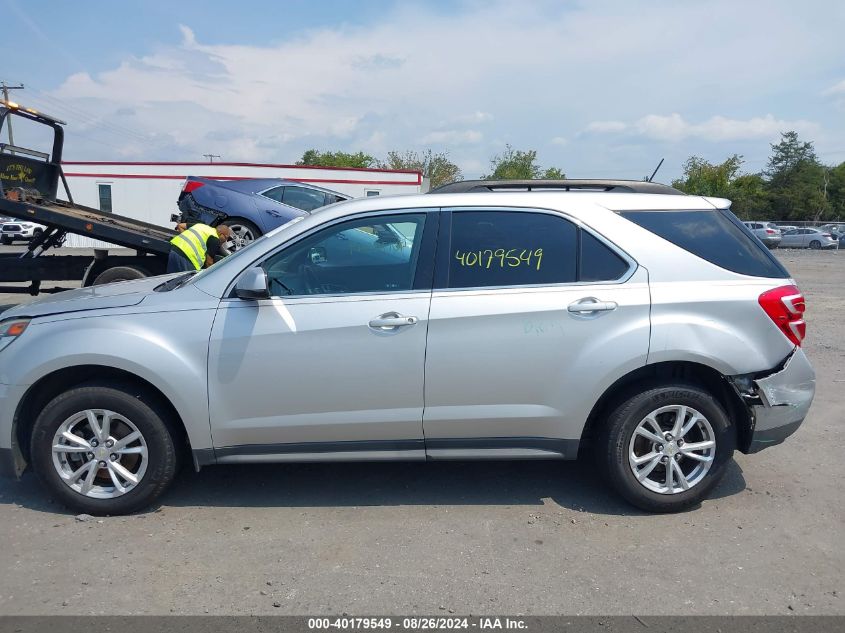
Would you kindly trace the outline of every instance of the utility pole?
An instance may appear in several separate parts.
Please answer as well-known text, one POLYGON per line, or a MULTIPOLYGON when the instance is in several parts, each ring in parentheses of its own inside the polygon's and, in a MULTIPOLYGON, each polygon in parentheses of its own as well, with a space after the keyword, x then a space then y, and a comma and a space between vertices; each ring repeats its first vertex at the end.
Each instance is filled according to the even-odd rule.
MULTIPOLYGON (((9 103, 9 90, 24 89, 24 85, 20 84, 16 86, 10 86, 4 81, 0 82, 3 93, 4 101, 9 103)), ((9 145, 14 146, 12 123, 11 118, 7 117, 6 120, 8 128, 9 145)), ((13 155, 15 150, 10 150, 13 155)))
POLYGON ((214 158, 220 159, 221 157, 220 155, 208 153, 209 154, 203 154, 204 157, 208 158, 210 163, 213 163, 214 158))

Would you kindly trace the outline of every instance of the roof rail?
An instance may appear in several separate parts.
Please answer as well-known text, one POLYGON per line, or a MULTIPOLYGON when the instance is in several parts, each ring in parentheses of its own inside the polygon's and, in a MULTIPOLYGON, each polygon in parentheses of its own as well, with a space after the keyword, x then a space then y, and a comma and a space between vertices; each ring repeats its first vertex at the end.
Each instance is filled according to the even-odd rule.
POLYGON ((601 192, 667 194, 672 195, 685 195, 683 192, 665 184, 644 181, 626 180, 582 179, 568 179, 564 180, 472 180, 455 182, 443 185, 428 192, 433 194, 448 193, 515 191, 586 191, 601 192))

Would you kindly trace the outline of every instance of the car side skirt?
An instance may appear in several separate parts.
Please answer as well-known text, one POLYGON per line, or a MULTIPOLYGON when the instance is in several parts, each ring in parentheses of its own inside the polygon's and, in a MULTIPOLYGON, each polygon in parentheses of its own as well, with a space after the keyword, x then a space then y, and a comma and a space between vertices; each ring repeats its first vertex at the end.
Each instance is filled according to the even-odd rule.
POLYGON ((579 440, 537 437, 487 437, 483 438, 441 438, 373 441, 318 442, 231 446, 213 449, 213 454, 207 449, 193 452, 196 467, 215 463, 309 462, 336 461, 410 461, 427 460, 494 459, 577 459, 579 440))

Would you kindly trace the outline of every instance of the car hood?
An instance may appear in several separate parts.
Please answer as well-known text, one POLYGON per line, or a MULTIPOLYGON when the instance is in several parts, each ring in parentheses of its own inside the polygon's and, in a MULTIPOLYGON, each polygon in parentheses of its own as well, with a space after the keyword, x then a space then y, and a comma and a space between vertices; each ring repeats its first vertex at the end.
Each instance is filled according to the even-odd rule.
POLYGON ((137 305, 157 287, 167 280, 177 275, 167 275, 71 290, 43 297, 0 313, 0 318, 19 317, 39 317, 64 313, 126 307, 137 305))

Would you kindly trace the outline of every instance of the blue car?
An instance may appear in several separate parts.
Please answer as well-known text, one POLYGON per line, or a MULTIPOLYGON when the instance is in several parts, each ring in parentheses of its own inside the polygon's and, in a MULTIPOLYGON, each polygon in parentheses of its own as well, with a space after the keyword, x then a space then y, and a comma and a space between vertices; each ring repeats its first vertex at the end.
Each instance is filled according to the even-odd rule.
POLYGON ((229 250, 238 250, 265 233, 299 216, 306 215, 315 209, 349 199, 345 194, 284 179, 262 179, 220 180, 197 177, 188 177, 180 194, 178 204, 180 211, 173 219, 179 222, 195 223, 200 222, 214 226, 226 223, 232 230, 232 239, 228 246, 229 250))

